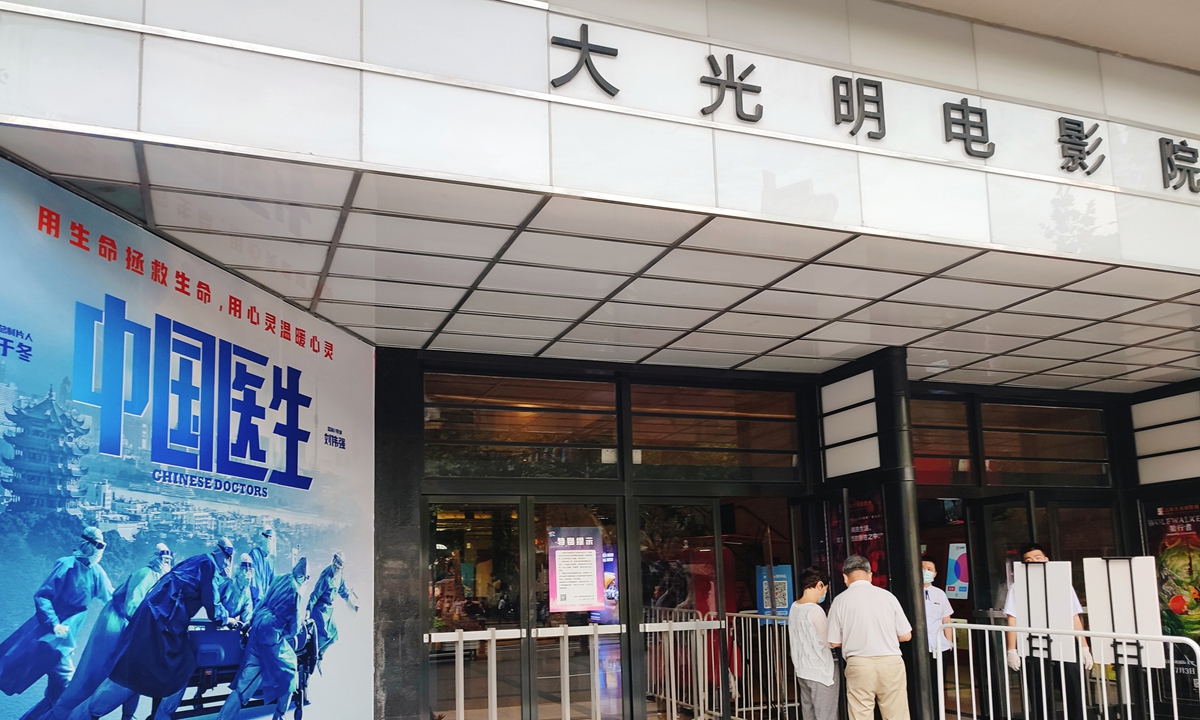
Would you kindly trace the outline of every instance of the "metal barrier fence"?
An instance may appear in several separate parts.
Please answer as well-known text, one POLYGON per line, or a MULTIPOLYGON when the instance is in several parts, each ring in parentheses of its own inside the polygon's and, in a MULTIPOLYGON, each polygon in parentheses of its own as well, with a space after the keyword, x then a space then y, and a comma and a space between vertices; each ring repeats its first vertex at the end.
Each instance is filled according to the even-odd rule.
POLYGON ((947 668, 943 652, 935 656, 935 676, 942 693, 935 693, 939 718, 969 718, 1047 720, 1062 716, 1070 720, 1120 720, 1196 717, 1196 708, 1182 716, 1177 664, 1195 666, 1200 657, 1200 646, 1187 637, 1038 629, 991 625, 952 623, 942 626, 953 631, 953 668, 947 668), (1018 640, 1015 658, 1009 658, 1009 639, 1018 640), (1090 654, 1095 664, 1089 670, 1082 661, 1090 654))
POLYGON ((672 608, 647 608, 644 612, 644 621, 640 626, 645 642, 648 700, 655 701, 668 720, 678 720, 682 709, 696 720, 721 716, 721 667, 720 648, 722 623, 711 614, 702 617, 698 611, 672 608))

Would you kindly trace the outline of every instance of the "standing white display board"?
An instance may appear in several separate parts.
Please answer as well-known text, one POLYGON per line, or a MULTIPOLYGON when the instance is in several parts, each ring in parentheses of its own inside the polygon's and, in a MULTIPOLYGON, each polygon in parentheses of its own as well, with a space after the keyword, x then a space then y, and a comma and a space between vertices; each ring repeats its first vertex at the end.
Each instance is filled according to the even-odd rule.
MULTIPOLYGON (((1155 558, 1148 556, 1128 558, 1087 558, 1083 561, 1088 604, 1089 627, 1093 631, 1161 636, 1162 632, 1156 577, 1155 558)), ((1126 663, 1161 669, 1167 667, 1163 643, 1137 643, 1092 638, 1091 647, 1096 662, 1101 664, 1126 663)))
MULTIPOLYGON (((1064 561, 1040 563, 1014 563, 1013 569, 1017 626, 1043 630, 1072 630, 1074 614, 1072 604, 1071 563, 1064 561)), ((1067 662, 1076 662, 1076 639, 1069 635, 1019 633, 1019 652, 1024 656, 1067 662)))

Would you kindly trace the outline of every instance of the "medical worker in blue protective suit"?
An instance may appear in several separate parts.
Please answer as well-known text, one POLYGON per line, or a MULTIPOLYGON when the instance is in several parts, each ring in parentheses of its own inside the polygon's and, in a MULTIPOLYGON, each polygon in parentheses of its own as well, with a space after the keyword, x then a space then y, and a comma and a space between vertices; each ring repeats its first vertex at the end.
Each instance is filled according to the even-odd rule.
POLYGON ((86 617, 89 605, 95 600, 106 603, 112 596, 113 588, 100 563, 105 546, 102 533, 96 527, 88 527, 83 530, 79 547, 72 555, 58 559, 50 575, 34 594, 35 614, 0 645, 0 690, 9 695, 21 694, 43 676, 48 677, 44 697, 24 715, 23 719, 36 718, 48 710, 61 695, 74 674, 73 654, 79 629, 86 617))
MULTIPOLYGON (((171 569, 172 555, 167 545, 159 542, 146 565, 133 571, 125 583, 117 589, 108 603, 104 606, 93 625, 86 645, 81 656, 78 669, 62 695, 50 710, 42 716, 43 720, 65 720, 75 707, 89 698, 110 673, 115 661, 115 652, 119 636, 147 594, 160 578, 171 569)), ((133 719, 140 697, 134 694, 123 706, 122 720, 133 719)))
POLYGON ((103 717, 123 704, 133 695, 143 695, 152 698, 168 698, 186 686, 197 664, 194 649, 188 638, 189 621, 203 608, 210 619, 219 624, 233 624, 220 600, 222 588, 229 576, 233 545, 227 538, 221 538, 211 553, 191 557, 178 564, 155 584, 133 616, 118 640, 114 667, 109 676, 85 703, 80 704, 69 716, 70 720, 93 720, 103 717))
POLYGON ((347 588, 343 577, 344 561, 340 551, 333 554, 333 562, 322 571, 309 598, 308 615, 314 622, 317 636, 318 656, 323 656, 325 652, 338 638, 338 630, 333 618, 333 610, 334 596, 340 596, 355 613, 359 607, 351 599, 353 592, 347 588))
POLYGON ((258 689, 267 707, 274 706, 274 720, 281 720, 288 707, 297 682, 297 656, 293 645, 300 628, 301 607, 300 588, 308 580, 306 559, 301 557, 290 574, 278 576, 255 610, 243 659, 217 720, 233 720, 258 689))
MULTIPOLYGON (((236 619, 243 623, 249 623, 253 608, 250 587, 253 572, 252 561, 248 554, 242 553, 239 559, 239 566, 233 570, 232 575, 222 586, 221 601, 230 619, 236 619)), ((154 720, 169 720, 181 703, 187 689, 185 685, 168 697, 163 699, 154 715, 154 720)))
POLYGON ((251 549, 250 554, 254 571, 253 578, 251 582, 251 601, 258 602, 271 587, 275 578, 274 563, 277 553, 277 541, 273 528, 266 528, 261 533, 258 546, 251 549))

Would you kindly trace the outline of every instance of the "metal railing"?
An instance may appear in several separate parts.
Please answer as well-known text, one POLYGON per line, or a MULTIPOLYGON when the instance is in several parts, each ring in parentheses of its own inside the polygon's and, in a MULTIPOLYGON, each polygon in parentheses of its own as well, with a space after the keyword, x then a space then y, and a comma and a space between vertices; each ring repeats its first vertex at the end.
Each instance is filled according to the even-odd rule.
POLYGON ((789 717, 789 709, 795 708, 794 714, 798 719, 800 691, 798 679, 791 660, 787 615, 774 616, 751 613, 727 613, 730 641, 731 717, 740 720, 764 720, 768 718, 789 717))
POLYGON ((1184 637, 954 623, 941 626, 953 630, 953 668, 946 668, 945 652, 935 654, 935 675, 940 692, 935 699, 939 718, 987 718, 991 720, 1049 720, 1061 716, 1071 720, 1095 719, 1116 720, 1195 717, 1195 707, 1189 715, 1181 715, 1181 698, 1176 664, 1200 661, 1200 645, 1184 637), (1010 635, 1018 639, 1016 672, 1009 667, 1008 646, 1010 635), (1089 671, 1081 661, 1090 652, 1095 664, 1089 671))
POLYGON ((721 716, 721 674, 720 648, 722 623, 712 614, 703 617, 697 610, 669 608, 646 608, 640 628, 645 641, 648 699, 656 701, 668 720, 678 720, 683 709, 695 720, 721 716))

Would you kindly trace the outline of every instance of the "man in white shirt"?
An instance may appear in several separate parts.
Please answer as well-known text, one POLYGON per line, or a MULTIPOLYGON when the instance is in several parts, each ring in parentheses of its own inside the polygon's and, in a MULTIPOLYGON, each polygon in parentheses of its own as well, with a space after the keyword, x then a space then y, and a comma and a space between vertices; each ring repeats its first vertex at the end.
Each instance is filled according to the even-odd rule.
MULTIPOLYGON (((1042 680, 1043 676, 1051 680, 1046 691, 1046 704, 1050 710, 1050 716, 1054 717, 1056 691, 1061 693, 1068 720, 1076 720, 1084 716, 1080 694, 1081 674, 1079 664, 1054 662, 1049 659, 1030 656, 1024 664, 1030 702, 1031 713, 1034 718, 1043 718, 1043 697, 1042 680), (1062 683, 1063 669, 1065 669, 1066 683, 1062 683)), ((1035 543, 1029 543, 1021 549, 1022 561, 1026 563, 1045 563, 1051 561, 1043 547, 1035 543)), ((1017 649, 1018 638, 1015 632, 1007 634, 1007 659, 1009 668, 1014 672, 1022 670, 1022 658, 1017 649)), ((1004 610, 1009 626, 1017 626, 1017 607, 1014 587, 1009 587, 1005 603, 1004 610)), ((1081 646, 1077 645, 1084 671, 1090 671, 1094 664, 1086 639, 1077 640, 1071 637, 1071 642, 1082 642, 1081 646)), ((1071 597, 1074 630, 1085 630, 1081 618, 1082 606, 1073 587, 1071 597)))
POLYGON ((803 594, 790 608, 788 629, 790 654, 797 677, 800 691, 800 701, 803 720, 837 720, 839 692, 838 674, 829 644, 827 618, 820 605, 825 599, 828 588, 828 574, 817 568, 808 568, 800 573, 797 583, 803 594))
POLYGON ((932 666, 934 695, 934 708, 939 709, 939 698, 945 694, 944 676, 938 676, 937 655, 942 654, 943 672, 948 674, 955 660, 952 653, 946 654, 953 649, 952 630, 948 628, 943 630, 942 626, 952 620, 953 611, 946 593, 932 584, 937 575, 937 565, 931 556, 923 555, 921 561, 924 601, 929 652, 934 655, 932 666))
POLYGON ((834 599, 829 616, 828 638, 832 647, 840 647, 847 664, 845 672, 848 710, 851 720, 873 720, 876 703, 884 720, 909 720, 905 667, 899 645, 912 639, 912 628, 896 598, 890 593, 873 585, 870 561, 860 555, 851 555, 843 563, 843 575, 848 588, 834 599))

